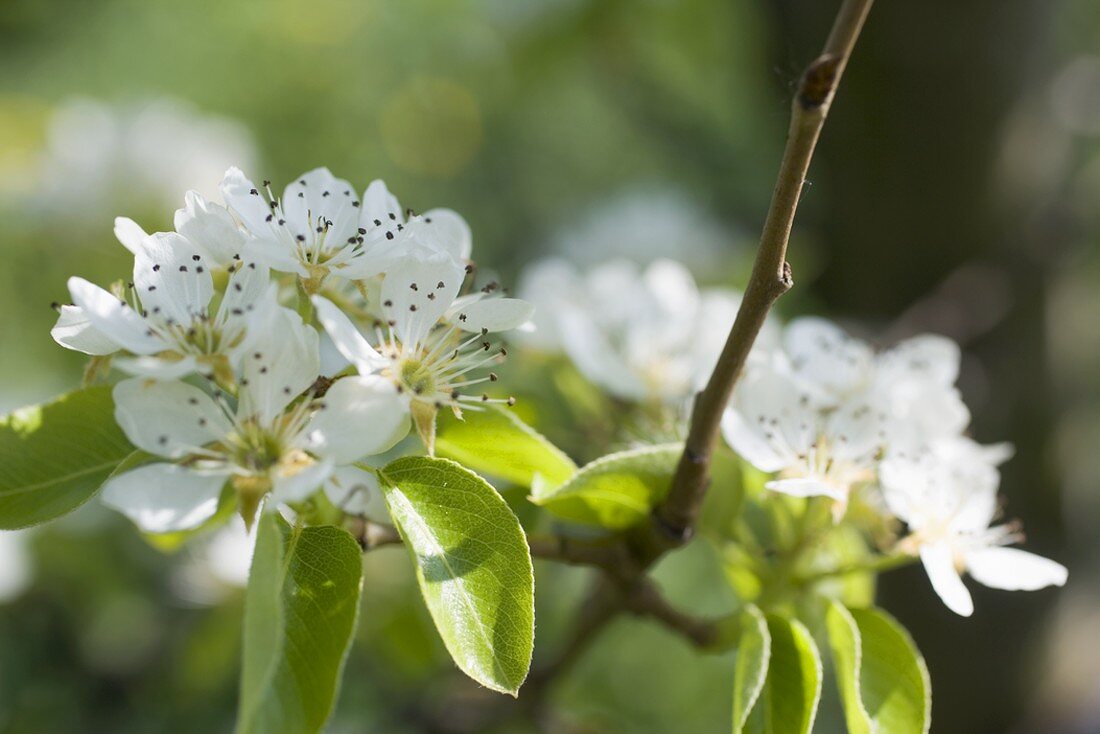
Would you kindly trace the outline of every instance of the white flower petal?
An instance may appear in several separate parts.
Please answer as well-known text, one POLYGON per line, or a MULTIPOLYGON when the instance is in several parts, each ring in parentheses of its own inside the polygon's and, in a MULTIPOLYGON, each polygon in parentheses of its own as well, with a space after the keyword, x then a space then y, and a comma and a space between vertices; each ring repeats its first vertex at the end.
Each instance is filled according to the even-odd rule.
POLYGON ((219 309, 218 320, 224 323, 247 320, 266 295, 270 284, 270 270, 265 264, 241 258, 236 264, 227 284, 225 294, 219 309))
POLYGON ((376 179, 369 184, 363 196, 359 222, 359 226, 367 231, 365 237, 367 242, 384 239, 387 231, 396 233, 396 225, 404 223, 404 217, 398 200, 390 193, 383 180, 376 179))
POLYGON ((924 546, 920 549, 920 558, 934 590, 949 609, 962 616, 971 616, 973 612, 973 601, 956 568, 952 548, 947 543, 938 543, 924 546))
POLYGON ((219 499, 226 477, 222 475, 199 473, 173 464, 157 463, 140 467, 107 480, 102 492, 102 501, 127 516, 145 532, 156 533, 174 532, 195 528, 216 514, 219 499))
POLYGON ((120 358, 115 360, 114 366, 131 375, 162 380, 171 380, 178 379, 198 371, 198 364, 195 358, 191 356, 185 356, 179 359, 166 359, 151 355, 132 358, 120 358))
POLYGON ((688 269, 679 262, 668 259, 657 259, 648 266, 643 275, 647 289, 655 299, 660 310, 666 313, 695 313, 698 309, 700 296, 693 277, 688 269))
POLYGON ((877 370, 890 381, 905 380, 914 380, 927 381, 943 386, 952 386, 958 377, 961 354, 959 346, 952 340, 942 336, 926 334, 911 338, 900 343, 877 357, 877 370))
POLYGON ((800 383, 784 372, 763 367, 750 370, 737 385, 728 409, 738 414, 741 420, 728 419, 724 420, 725 438, 732 448, 762 471, 772 472, 799 465, 817 440, 817 424, 819 407, 810 395, 802 391, 800 383))
POLYGON ((808 317, 794 320, 786 326, 783 337, 784 347, 797 374, 810 385, 820 388, 826 395, 839 399, 865 385, 872 375, 873 353, 868 345, 847 335, 841 328, 824 319, 808 317))
POLYGON ((312 301, 315 307, 318 319, 340 353, 355 365, 360 374, 371 374, 388 365, 389 361, 374 349, 360 333, 347 316, 332 302, 320 296, 313 296, 312 301))
POLYGON ((119 345, 96 329, 80 307, 69 305, 61 305, 58 320, 50 332, 53 339, 61 346, 90 355, 108 355, 118 350, 119 345))
POLYGON ((277 306, 263 311, 249 328, 255 329, 256 339, 249 342, 249 352, 243 356, 242 380, 238 413, 241 417, 256 416, 263 425, 269 425, 291 401, 311 385, 320 374, 318 336, 315 330, 304 323, 298 314, 286 308, 277 306))
POLYGON ((26 530, 18 531, 0 531, 0 605, 19 597, 33 581, 34 571, 32 559, 27 545, 31 534, 26 530))
POLYGON ((471 332, 479 332, 483 330, 490 332, 508 331, 519 327, 531 318, 535 310, 533 305, 526 301, 514 298, 485 298, 465 306, 459 310, 453 321, 462 329, 471 332))
POLYGON ((272 496, 273 502, 265 503, 265 511, 275 511, 277 503, 300 502, 306 499, 319 489, 331 474, 334 464, 331 459, 327 458, 313 463, 290 475, 276 475, 273 480, 272 496))
POLYGON ((436 208, 423 213, 421 219, 433 233, 433 240, 441 250, 448 253, 461 262, 468 261, 472 253, 472 234, 469 225, 461 215, 451 209, 441 208, 436 208))
POLYGON ((149 328, 144 319, 130 307, 105 290, 81 278, 73 277, 68 280, 69 290, 75 305, 81 309, 94 328, 104 336, 114 341, 121 347, 135 354, 148 354, 163 350, 163 345, 161 341, 148 333, 149 328))
POLYGON ((174 223, 176 231, 185 237, 209 259, 210 263, 224 267, 232 262, 234 256, 241 252, 244 245, 245 237, 228 211, 224 207, 208 201, 196 191, 188 191, 185 195, 185 206, 175 212, 174 223))
POLYGON ((258 194, 258 190, 251 180, 249 180, 239 168, 232 167, 226 171, 220 186, 221 191, 228 210, 234 213, 254 236, 270 238, 272 234, 272 228, 266 218, 271 214, 271 209, 264 198, 258 194))
POLYGON ((281 239, 273 235, 269 238, 254 238, 246 242, 242 253, 242 259, 248 262, 256 262, 276 271, 296 274, 302 277, 308 277, 309 273, 297 256, 293 248, 285 246, 281 239))
POLYGON ((387 319, 395 322, 394 329, 402 343, 409 347, 420 344, 453 303, 465 277, 465 267, 443 252, 431 255, 407 257, 387 272, 382 288, 383 312, 387 319))
POLYGON ((968 551, 965 556, 968 573, 977 581, 988 587, 1007 590, 1035 590, 1050 586, 1064 586, 1068 577, 1068 572, 1065 566, 1052 560, 1015 548, 992 547, 968 551))
POLYGON ((646 383, 611 345, 606 336, 586 313, 563 304, 559 308, 559 322, 566 352, 582 374, 590 381, 605 388, 618 397, 630 400, 644 400, 650 397, 649 388, 646 383))
POLYGON ((141 254, 143 247, 143 242, 148 235, 141 226, 131 219, 126 217, 117 217, 114 221, 114 234, 120 243, 135 256, 141 254))
POLYGON ((765 485, 766 489, 797 497, 826 496, 842 502, 847 499, 847 494, 840 488, 819 479, 808 477, 768 481, 765 485))
POLYGON ((740 456, 762 472, 771 473, 779 471, 790 466, 796 458, 787 452, 781 450, 768 441, 760 429, 749 422, 737 410, 727 409, 723 415, 721 427, 723 436, 728 445, 740 456))
POLYGON ((324 486, 325 493, 335 506, 350 514, 361 515, 376 522, 390 523, 391 519, 376 476, 373 472, 365 471, 356 467, 337 467, 324 486))
POLYGON ((347 368, 351 363, 337 347, 332 338, 327 331, 322 331, 319 336, 320 374, 329 377, 333 377, 347 368))
POLYGON ((353 376, 337 380, 323 398, 324 408, 318 411, 307 428, 307 438, 310 450, 318 455, 332 458, 338 464, 348 464, 367 456, 381 453, 391 448, 408 433, 410 425, 408 403, 389 380, 375 376, 353 376))
POLYGON ((533 319, 534 330, 523 342, 543 351, 564 351, 565 336, 559 323, 559 307, 571 302, 577 306, 583 304, 586 296, 580 288, 581 278, 573 266, 560 258, 548 258, 530 265, 522 272, 518 288, 519 295, 534 304, 536 308, 533 319))
POLYGON ((313 238, 318 227, 327 228, 325 235, 327 246, 343 246, 347 239, 355 234, 359 213, 354 204, 357 200, 355 193, 347 181, 337 178, 326 168, 317 168, 303 174, 286 187, 282 201, 282 207, 292 234, 306 236, 308 240, 313 238))
POLYGON ((153 454, 174 458, 188 454, 195 448, 221 439, 230 432, 231 427, 224 413, 213 400, 200 389, 182 382, 166 382, 137 378, 120 381, 113 389, 116 421, 134 445, 153 454))
POLYGON ((185 237, 175 233, 156 233, 145 239, 143 252, 134 259, 134 284, 144 309, 151 314, 185 325, 201 315, 206 315, 213 292, 213 283, 209 263, 185 237))

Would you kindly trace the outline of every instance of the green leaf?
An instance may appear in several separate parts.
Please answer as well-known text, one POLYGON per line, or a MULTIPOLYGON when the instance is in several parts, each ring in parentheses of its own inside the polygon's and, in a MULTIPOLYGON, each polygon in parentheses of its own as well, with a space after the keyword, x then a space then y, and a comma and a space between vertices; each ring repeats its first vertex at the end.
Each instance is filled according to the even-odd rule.
POLYGON ((849 731, 853 734, 925 734, 930 728, 931 699, 930 684, 924 661, 909 635, 892 617, 877 609, 848 609, 834 600, 826 611, 826 626, 849 731))
POLYGON ((409 457, 396 460, 381 470, 384 495, 392 517, 416 563, 418 582, 429 610, 444 643, 460 670, 492 690, 516 695, 529 670, 533 648, 534 626, 533 570, 526 537, 510 507, 484 479, 450 460, 426 457, 409 457))
POLYGON ((581 468, 568 482, 556 487, 535 486, 531 501, 565 520, 616 530, 628 528, 646 519, 652 509, 666 495, 682 449, 681 444, 664 444, 607 455, 581 468))
POLYGON ((748 720, 745 731, 755 734, 808 734, 812 728, 820 698, 822 678, 822 664, 817 648, 809 631, 799 621, 769 614, 767 620, 771 643, 771 653, 765 686, 748 720))
POLYGON ((52 402, 20 409, 0 420, 0 529, 14 529, 39 524, 67 514, 91 498, 105 481, 134 450, 115 421, 111 387, 101 386, 66 394, 52 402))
POLYGON ((512 411, 493 407, 480 411, 465 411, 463 420, 457 419, 448 411, 443 411, 439 417, 435 447, 438 454, 455 460, 477 470, 525 487, 531 487, 536 481, 544 485, 556 486, 568 480, 576 471, 576 466, 570 458, 543 436, 519 419, 512 411))
POLYGON ((276 513, 266 513, 261 517, 245 603, 244 646, 237 734, 306 734, 320 731, 328 719, 338 693, 340 678, 356 625, 362 581, 362 551, 352 535, 341 529, 329 526, 292 528, 276 513))
POLYGON ((740 639, 736 650, 733 692, 733 732, 737 734, 745 730, 746 722, 764 687, 768 672, 771 642, 767 622, 761 611, 755 605, 747 605, 740 616, 741 630, 740 639))

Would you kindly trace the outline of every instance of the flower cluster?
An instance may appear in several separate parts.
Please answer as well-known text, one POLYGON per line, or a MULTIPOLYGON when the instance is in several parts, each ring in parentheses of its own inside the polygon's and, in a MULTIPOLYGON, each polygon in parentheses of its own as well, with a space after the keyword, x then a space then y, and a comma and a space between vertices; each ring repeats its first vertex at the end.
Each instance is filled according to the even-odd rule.
POLYGON ((528 323, 534 309, 522 300, 500 297, 494 285, 469 293, 471 236, 465 221, 454 211, 439 209, 420 215, 402 209, 380 180, 372 182, 361 198, 351 185, 322 168, 303 174, 277 197, 266 181, 259 187, 234 167, 220 184, 225 206, 189 191, 175 217, 175 232, 148 234, 130 219, 116 219, 115 235, 134 256, 133 279, 105 289, 75 276, 68 282, 72 304, 62 306, 52 335, 60 345, 95 357, 96 366, 112 365, 128 375, 113 388, 117 421, 130 441, 155 459, 110 479, 102 497, 150 533, 192 529, 213 517, 223 502, 233 499, 247 523, 260 506, 304 502, 321 488, 338 508, 355 513, 377 512, 377 479, 362 460, 393 448, 415 426, 430 453, 437 411, 505 401, 472 388, 497 379, 488 368, 506 353, 492 335, 528 323))
MULTIPOLYGON (((919 335, 880 353, 823 318, 799 318, 782 328, 770 321, 765 324, 725 414, 722 427, 726 442, 746 461, 770 476, 766 488, 796 497, 827 497, 835 522, 842 521, 855 491, 878 516, 905 524, 909 531, 894 550, 921 558, 937 593, 953 611, 969 616, 974 608, 960 576, 964 571, 985 585, 1005 589, 1035 589, 1065 582, 1067 570, 1058 563, 1006 546, 1022 538, 1013 525, 993 525, 998 516, 999 465, 1012 454, 1008 445, 980 446, 966 435, 971 416, 956 387, 961 357, 959 347, 946 337, 919 335)), ((521 294, 538 305, 537 327, 526 340, 534 349, 565 353, 585 378, 628 403, 683 407, 712 371, 740 303, 739 294, 722 290, 700 290, 682 264, 658 259, 643 270, 626 260, 610 260, 581 276, 570 264, 551 258, 531 266, 521 284, 521 294)))
POLYGON ((774 476, 766 485, 771 490, 800 497, 823 496, 832 499, 836 519, 843 517, 851 493, 865 489, 887 515, 906 523, 910 534, 899 542, 898 551, 919 555, 937 593, 953 612, 970 615, 974 607, 960 575, 964 570, 984 585, 1004 589, 1033 589, 1064 584, 1068 572, 1062 565, 1020 550, 1002 547, 1020 540, 1019 533, 1008 525, 990 527, 998 515, 998 465, 1012 454, 1008 445, 981 446, 965 435, 970 415, 955 386, 961 358, 957 344, 943 337, 920 335, 879 353, 828 321, 804 317, 786 325, 780 343, 764 358, 751 363, 735 391, 723 422, 724 437, 732 448, 755 467, 774 476))

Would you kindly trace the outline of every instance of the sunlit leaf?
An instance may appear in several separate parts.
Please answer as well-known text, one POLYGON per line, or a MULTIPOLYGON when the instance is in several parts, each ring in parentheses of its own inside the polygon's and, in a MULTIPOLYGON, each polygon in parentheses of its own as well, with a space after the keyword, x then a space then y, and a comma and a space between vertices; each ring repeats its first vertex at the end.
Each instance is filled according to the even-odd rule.
POLYGON ((13 529, 39 524, 67 514, 94 496, 103 483, 135 450, 115 422, 111 388, 100 386, 66 394, 51 402, 18 410, 0 420, 0 529, 13 529))
POLYGON ((820 656, 810 633, 800 622, 769 614, 767 620, 771 643, 771 652, 765 685, 743 730, 755 734, 807 734, 812 728, 821 692, 822 668, 820 656))
POLYGON ((437 454, 453 459, 480 472, 495 476, 525 487, 531 487, 536 480, 544 485, 556 486, 568 480, 577 471, 573 461, 543 436, 522 421, 510 410, 489 407, 482 411, 466 411, 461 421, 445 410, 440 414, 435 445, 437 454))
POLYGON ((735 734, 744 731, 750 714, 764 687, 768 672, 771 646, 769 630, 764 614, 755 605, 747 605, 741 615, 741 634, 736 650, 733 689, 733 730, 735 734))
POLYGON ((320 731, 329 717, 337 696, 342 671, 357 621, 362 580, 362 551, 353 537, 343 529, 327 526, 292 528, 276 513, 265 513, 260 522, 246 597, 243 662, 237 734, 309 734, 320 731))
POLYGON ((607 455, 581 468, 568 482, 556 487, 535 487, 531 499, 558 517, 571 521, 616 530, 632 526, 647 518, 651 510, 666 495, 682 449, 681 444, 664 444, 607 455))
POLYGON ((384 495, 392 517, 414 557, 420 589, 446 647, 460 669, 487 688, 515 695, 529 671, 533 647, 534 621, 533 573, 527 540, 512 510, 485 480, 451 460, 426 457, 408 457, 392 462, 381 471, 384 495))
POLYGON ((923 734, 929 731, 931 700, 930 683, 924 661, 907 632, 891 617, 877 609, 848 609, 834 600, 826 612, 826 624, 840 692, 849 731, 855 734, 923 734))

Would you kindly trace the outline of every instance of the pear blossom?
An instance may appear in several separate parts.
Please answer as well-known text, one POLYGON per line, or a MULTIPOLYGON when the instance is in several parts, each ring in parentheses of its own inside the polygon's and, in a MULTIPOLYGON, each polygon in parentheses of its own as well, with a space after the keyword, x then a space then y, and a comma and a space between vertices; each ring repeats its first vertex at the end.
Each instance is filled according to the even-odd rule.
POLYGON ((815 317, 790 321, 769 360, 751 364, 735 390, 723 421, 723 433, 728 444, 758 469, 779 474, 767 487, 796 496, 829 496, 838 502, 835 511, 841 515, 852 488, 874 481, 880 456, 888 447, 917 449, 936 439, 961 435, 970 417, 955 386, 960 358, 958 346, 946 338, 930 335, 917 336, 877 355, 869 344, 851 337, 833 323, 815 317))
POLYGON ((722 423, 723 434, 730 447, 759 470, 778 475, 764 485, 769 489, 800 497, 825 496, 837 501, 837 513, 842 514, 852 488, 875 479, 875 461, 884 439, 882 416, 869 404, 857 403, 833 406, 808 389, 781 363, 750 370, 738 385, 722 423))
POLYGON ((123 352, 114 363, 128 373, 168 379, 198 372, 231 381, 232 370, 248 347, 248 323, 258 309, 275 307, 269 288, 269 269, 253 261, 233 260, 225 292, 217 302, 209 257, 189 239, 177 233, 159 233, 143 237, 135 257, 133 280, 122 298, 81 278, 71 277, 68 284, 73 305, 61 305, 59 319, 50 334, 59 344, 73 350, 100 356, 123 352))
MULTIPOLYGON (((666 258, 652 262, 643 272, 635 263, 620 259, 606 262, 582 276, 570 265, 555 258, 532 265, 521 282, 520 294, 535 303, 538 310, 528 344, 545 351, 564 351, 586 378, 622 399, 680 405, 704 384, 718 358, 741 301, 739 293, 716 289, 700 292, 686 267, 666 258)), ((769 323, 760 343, 767 344, 774 336, 769 323)))
POLYGON ((498 378, 487 369, 506 355, 505 347, 493 344, 488 334, 513 330, 529 320, 534 307, 520 299, 500 297, 483 292, 465 296, 458 296, 467 269, 446 252, 408 255, 387 271, 379 295, 385 320, 374 325, 374 346, 357 328, 344 312, 323 296, 313 296, 317 316, 338 349, 362 375, 378 376, 392 383, 401 396, 405 413, 411 415, 427 447, 432 450, 436 411, 446 405, 459 415, 463 406, 472 407, 485 402, 507 402, 470 389, 498 378))
POLYGON ((408 432, 409 423, 398 394, 390 382, 377 376, 354 376, 336 380, 320 400, 309 389, 319 375, 318 334, 293 312, 280 307, 270 313, 263 327, 264 338, 255 342, 242 367, 239 394, 235 405, 218 390, 212 395, 187 383, 133 378, 120 382, 114 389, 117 422, 135 446, 162 459, 109 479, 103 490, 103 499, 148 532, 168 532, 196 527, 214 515, 227 480, 237 495, 241 514, 248 523, 262 499, 270 493, 268 506, 304 500, 331 478, 337 467, 345 467, 367 456, 388 450, 408 432))
POLYGON ((228 208, 236 215, 253 239, 252 253, 275 270, 297 274, 308 293, 316 293, 330 276, 355 280, 377 275, 410 250, 443 251, 460 260, 469 259, 471 246, 469 227, 457 213, 446 209, 431 210, 420 216, 403 214, 397 200, 380 180, 372 181, 361 200, 349 182, 335 177, 326 167, 309 171, 287 186, 281 198, 275 198, 267 181, 259 188, 238 168, 229 168, 222 182, 221 189, 228 208))
POLYGON ((907 524, 911 534, 899 544, 900 548, 918 555, 936 592, 951 610, 965 617, 973 614, 973 601, 961 577, 964 572, 985 586, 1008 590, 1033 590, 1066 584, 1068 573, 1065 567, 1056 562, 1016 548, 1004 547, 1020 541, 1021 536, 1014 525, 991 525, 998 514, 997 494, 999 479, 997 465, 1012 453, 1005 445, 980 446, 964 436, 950 440, 939 440, 917 453, 900 453, 889 456, 881 463, 880 478, 884 498, 891 512, 907 524))

